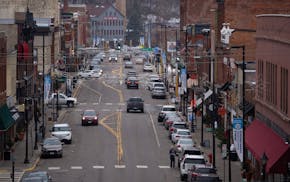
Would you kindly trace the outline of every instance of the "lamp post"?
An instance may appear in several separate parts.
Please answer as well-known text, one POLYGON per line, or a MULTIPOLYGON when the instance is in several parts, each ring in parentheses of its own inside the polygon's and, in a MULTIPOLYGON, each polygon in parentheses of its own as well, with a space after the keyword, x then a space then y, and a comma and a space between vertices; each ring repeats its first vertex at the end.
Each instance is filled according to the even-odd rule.
POLYGON ((268 158, 265 152, 264 152, 262 156, 261 156, 262 170, 262 174, 261 172, 262 177, 262 181, 266 181, 266 167, 268 160, 268 158))

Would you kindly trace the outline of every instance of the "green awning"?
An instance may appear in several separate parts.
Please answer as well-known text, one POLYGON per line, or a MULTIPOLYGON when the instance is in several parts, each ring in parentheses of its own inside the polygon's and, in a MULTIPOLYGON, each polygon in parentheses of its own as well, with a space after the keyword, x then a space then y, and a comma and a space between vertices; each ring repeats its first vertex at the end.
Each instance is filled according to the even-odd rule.
POLYGON ((5 104, 0 107, 0 131, 6 131, 13 125, 15 121, 12 116, 12 115, 9 110, 7 104, 5 104))

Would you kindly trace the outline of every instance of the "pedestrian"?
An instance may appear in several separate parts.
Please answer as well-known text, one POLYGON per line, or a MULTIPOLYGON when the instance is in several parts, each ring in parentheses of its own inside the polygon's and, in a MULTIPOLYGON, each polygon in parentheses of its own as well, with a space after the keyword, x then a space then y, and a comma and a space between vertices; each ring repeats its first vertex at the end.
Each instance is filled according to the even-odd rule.
POLYGON ((170 161, 170 167, 173 168, 175 167, 175 157, 176 153, 174 147, 172 146, 169 151, 170 161))

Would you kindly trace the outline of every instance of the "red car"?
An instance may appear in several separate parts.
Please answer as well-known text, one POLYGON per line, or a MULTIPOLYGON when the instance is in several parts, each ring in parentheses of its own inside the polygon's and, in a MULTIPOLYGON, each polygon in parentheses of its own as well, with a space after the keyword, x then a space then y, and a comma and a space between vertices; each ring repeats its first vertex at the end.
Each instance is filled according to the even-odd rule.
POLYGON ((87 125, 98 125, 98 118, 97 114, 95 110, 85 110, 82 115, 82 126, 87 125))

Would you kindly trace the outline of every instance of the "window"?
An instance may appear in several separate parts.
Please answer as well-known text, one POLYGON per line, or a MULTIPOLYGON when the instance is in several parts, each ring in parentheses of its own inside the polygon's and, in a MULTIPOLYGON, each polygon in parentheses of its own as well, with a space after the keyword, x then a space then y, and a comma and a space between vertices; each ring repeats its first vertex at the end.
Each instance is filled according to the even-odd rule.
POLYGON ((281 87, 280 92, 280 108, 281 112, 286 113, 284 114, 288 114, 288 70, 285 68, 281 68, 280 71, 281 76, 280 80, 281 84, 280 82, 281 87))
POLYGON ((277 104, 277 65, 272 64, 274 63, 266 62, 266 101, 271 104, 276 106, 277 104))

